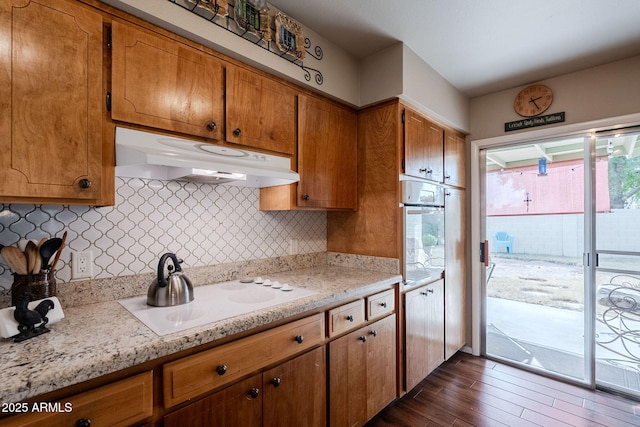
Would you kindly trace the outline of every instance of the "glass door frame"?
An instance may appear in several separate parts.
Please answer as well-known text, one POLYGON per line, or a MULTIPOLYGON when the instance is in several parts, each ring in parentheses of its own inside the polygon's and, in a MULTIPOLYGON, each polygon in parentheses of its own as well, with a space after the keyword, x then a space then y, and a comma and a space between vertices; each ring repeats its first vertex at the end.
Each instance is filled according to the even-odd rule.
MULTIPOLYGON (((484 336, 483 307, 483 286, 486 282, 486 268, 481 261, 481 244, 485 239, 485 225, 482 221, 484 214, 483 194, 481 185, 483 181, 480 165, 484 163, 484 158, 481 159, 481 149, 490 147, 553 137, 564 137, 574 135, 594 134, 599 131, 620 129, 640 125, 640 112, 617 117, 612 117, 586 122, 563 125, 558 125, 548 128, 542 127, 527 131, 480 139, 468 138, 468 149, 469 181, 467 187, 468 203, 470 214, 468 250, 469 256, 468 264, 470 293, 471 297, 471 317, 468 325, 471 332, 471 341, 467 347, 472 355, 480 356, 484 350, 483 345, 484 336)), ((593 362, 587 370, 591 377, 591 384, 595 383, 594 375, 595 369, 593 362)), ((595 274, 595 266, 591 266, 589 271, 590 275, 595 274)), ((589 240, 593 246, 593 231, 592 236, 589 240)), ((595 249, 592 245, 591 250, 595 249)))
MULTIPOLYGON (((583 380, 515 362, 511 364, 547 376, 561 379, 584 387, 595 388, 595 308, 594 303, 595 263, 591 262, 595 257, 595 196, 593 192, 595 185, 595 134, 591 132, 583 132, 570 135, 571 138, 582 138, 583 142, 584 186, 584 204, 583 221, 584 243, 583 263, 584 297, 583 322, 583 380)), ((480 149, 478 154, 480 178, 479 182, 482 196, 480 200, 481 207, 479 220, 484 243, 488 244, 486 234, 486 191, 486 152, 491 149, 538 143, 560 139, 566 139, 568 135, 556 135, 549 137, 509 142, 493 145, 488 145, 480 149)), ((480 291, 481 297, 481 343, 480 355, 491 357, 486 350, 487 315, 486 304, 487 291, 486 270, 480 291)), ((499 359, 503 362, 510 363, 507 359, 499 359)))

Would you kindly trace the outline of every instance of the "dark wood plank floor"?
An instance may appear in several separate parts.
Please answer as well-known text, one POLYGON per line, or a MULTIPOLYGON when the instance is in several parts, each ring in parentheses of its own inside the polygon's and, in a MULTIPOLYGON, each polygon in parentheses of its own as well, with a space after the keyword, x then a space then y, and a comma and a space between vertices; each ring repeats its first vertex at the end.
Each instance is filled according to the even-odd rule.
POLYGON ((593 391, 544 377, 506 365, 465 354, 460 352, 436 370, 410 392, 392 404, 368 423, 366 427, 401 426, 547 426, 554 427, 577 426, 640 426, 640 403, 600 391, 593 391))

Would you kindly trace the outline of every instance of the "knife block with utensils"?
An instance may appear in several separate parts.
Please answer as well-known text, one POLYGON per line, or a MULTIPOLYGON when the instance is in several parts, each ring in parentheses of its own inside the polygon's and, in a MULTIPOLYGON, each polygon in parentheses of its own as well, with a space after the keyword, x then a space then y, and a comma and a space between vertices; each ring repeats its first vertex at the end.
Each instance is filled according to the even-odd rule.
POLYGON ((14 278, 13 284, 11 289, 12 301, 13 306, 17 305, 21 295, 28 293, 32 294, 35 300, 56 296, 56 286, 55 271, 51 271, 34 274, 28 274, 24 275, 15 273, 13 274, 14 278))

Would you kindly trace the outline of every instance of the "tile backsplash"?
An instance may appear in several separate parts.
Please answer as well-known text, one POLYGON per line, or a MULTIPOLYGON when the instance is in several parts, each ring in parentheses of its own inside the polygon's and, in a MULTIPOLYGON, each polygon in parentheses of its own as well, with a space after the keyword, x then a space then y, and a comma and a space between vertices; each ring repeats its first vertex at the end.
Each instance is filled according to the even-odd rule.
MULTIPOLYGON (((163 181, 132 178, 116 178, 116 205, 111 207, 6 204, 0 205, 0 243, 4 245, 16 245, 22 238, 39 240, 43 237, 61 237, 64 231, 68 231, 67 244, 60 258, 56 274, 57 283, 71 281, 71 251, 93 251, 93 277, 99 279, 155 272, 160 255, 166 252, 173 252, 183 259, 185 268, 290 255, 292 247, 298 255, 326 251, 326 213, 319 211, 285 211, 263 212, 259 210, 259 189, 174 181, 163 181)), ((11 271, 0 257, 0 288, 8 290, 13 282, 11 271)))

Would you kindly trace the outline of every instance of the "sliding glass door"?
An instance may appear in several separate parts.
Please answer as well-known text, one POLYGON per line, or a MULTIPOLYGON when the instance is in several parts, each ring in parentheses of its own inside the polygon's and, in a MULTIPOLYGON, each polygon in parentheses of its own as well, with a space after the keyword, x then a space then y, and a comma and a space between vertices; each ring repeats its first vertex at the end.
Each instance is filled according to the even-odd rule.
POLYGON ((602 133, 501 146, 485 150, 485 231, 490 257, 486 273, 484 323, 484 351, 487 355, 590 386, 598 386, 640 396, 640 129, 618 133, 602 133))
POLYGON ((640 396, 640 130, 598 134, 596 142, 598 156, 596 162, 596 181, 608 184, 596 186, 596 199, 602 207, 595 215, 597 261, 594 286, 595 298, 595 362, 596 382, 604 387, 640 396))
POLYGON ((486 167, 485 224, 490 256, 486 284, 485 342, 487 355, 527 366, 534 369, 585 382, 588 374, 585 363, 585 269, 583 262, 585 227, 585 155, 590 144, 587 137, 576 137, 499 147, 486 150, 486 167))

